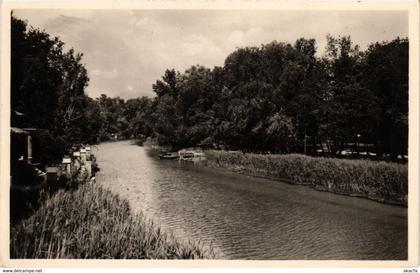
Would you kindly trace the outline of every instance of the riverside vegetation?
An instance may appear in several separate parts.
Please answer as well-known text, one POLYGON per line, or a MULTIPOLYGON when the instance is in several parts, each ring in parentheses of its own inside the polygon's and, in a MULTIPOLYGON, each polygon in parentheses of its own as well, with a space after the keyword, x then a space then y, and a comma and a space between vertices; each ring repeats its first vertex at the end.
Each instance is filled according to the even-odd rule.
MULTIPOLYGON (((89 81, 88 72, 82 63, 82 54, 76 54, 73 50, 65 51, 64 43, 42 31, 28 27, 27 23, 12 16, 12 59, 11 108, 30 117, 24 127, 42 128, 34 138, 34 159, 41 163, 61 160, 63 152, 70 143, 94 143, 111 139, 155 139, 158 145, 180 148, 199 146, 209 148, 256 152, 267 151, 278 154, 304 153, 318 156, 320 148, 323 154, 333 159, 315 159, 294 155, 280 155, 275 158, 287 159, 289 165, 266 163, 270 167, 258 168, 269 173, 268 177, 277 178, 275 172, 288 179, 297 179, 294 183, 308 183, 336 192, 349 192, 377 199, 404 200, 407 190, 407 166, 367 161, 351 161, 334 159, 347 149, 356 150, 358 154, 374 155, 377 160, 406 161, 408 146, 408 39, 397 37, 393 40, 373 43, 363 52, 348 36, 335 38, 329 35, 323 57, 317 57, 315 39, 300 38, 293 44, 274 41, 259 47, 238 48, 226 57, 224 65, 212 69, 197 65, 181 72, 170 69, 151 87, 156 96, 129 99, 111 98, 104 95, 94 99, 83 93, 89 81), (295 171, 301 175, 289 175, 295 171)), ((257 161, 266 159, 258 157, 254 165, 244 164, 251 174, 257 161)))
POLYGON ((176 240, 172 235, 165 233, 157 226, 140 214, 133 215, 128 202, 121 199, 116 195, 96 184, 87 183, 80 186, 77 190, 65 191, 61 190, 45 201, 37 211, 30 217, 11 227, 10 248, 11 258, 69 258, 114 259, 179 259, 214 258, 215 254, 210 248, 206 248, 196 243, 188 242, 182 243, 176 240))
MULTIPOLYGON (((288 154, 305 152, 316 155, 318 148, 327 143, 329 155, 337 156, 351 143, 369 144, 369 152, 374 152, 379 160, 403 158, 407 154, 408 134, 408 39, 402 38, 372 44, 363 52, 348 37, 327 37, 327 47, 323 57, 317 57, 315 39, 300 38, 293 44, 274 41, 259 47, 239 48, 227 56, 223 66, 210 69, 199 65, 191 67, 182 73, 169 68, 151 88, 157 96, 128 99, 112 98, 102 95, 95 99, 84 94, 90 78, 82 60, 83 54, 78 54, 72 49, 67 51, 64 42, 39 29, 29 28, 28 23, 11 16, 11 125, 24 128, 39 128, 34 133, 34 161, 43 165, 61 161, 65 151, 74 143, 96 143, 107 140, 152 137, 160 144, 177 148, 197 146, 258 152, 263 151, 288 154)), ((75 190, 60 191, 45 201, 33 215, 11 227, 11 258, 203 258, 213 254, 190 242, 184 246, 139 215, 132 215, 127 202, 96 185, 84 184, 75 190)), ((333 192, 354 194, 380 200, 406 204, 407 184, 407 166, 388 163, 317 158, 291 154, 267 156, 224 152, 209 152, 208 164, 238 170, 244 173, 308 184, 333 192)))
MULTIPOLYGON (((33 161, 43 165, 60 163, 66 151, 78 143, 94 144, 100 141, 106 141, 121 130, 120 123, 126 129, 125 118, 112 119, 120 109, 125 109, 124 105, 103 99, 94 100, 84 93, 90 79, 87 71, 82 63, 82 54, 75 53, 73 49, 66 51, 63 42, 56 37, 52 38, 47 32, 27 26, 27 22, 17 19, 12 14, 11 23, 11 127, 38 128, 32 133, 33 141, 33 161)), ((87 178, 78 174, 65 182, 65 187, 54 194, 43 191, 38 203, 26 218, 11 222, 10 245, 10 257, 15 258, 130 258, 143 259, 196 258, 214 257, 213 251, 191 242, 181 243, 146 219, 141 215, 133 215, 126 200, 121 200, 115 195, 99 186, 85 183, 87 178)), ((11 218, 16 215, 11 211, 11 218)), ((136 125, 135 130, 140 130, 136 125)))
POLYGON ((22 128, 38 128, 34 153, 38 156, 37 162, 61 160, 64 151, 70 143, 86 143, 93 144, 111 139, 125 139, 151 137, 157 139, 159 145, 180 148, 199 146, 211 148, 256 152, 267 151, 284 154, 303 153, 315 155, 322 146, 325 153, 334 157, 349 148, 374 155, 379 160, 404 160, 408 147, 408 39, 396 37, 393 41, 373 42, 364 51, 352 42, 350 36, 338 37, 327 36, 325 49, 320 57, 315 39, 301 37, 293 43, 275 41, 260 46, 238 48, 226 56, 224 65, 211 68, 197 65, 183 71, 167 69, 151 88, 155 95, 151 97, 138 97, 125 100, 119 97, 109 97, 104 94, 97 98, 91 98, 84 93, 89 81, 89 75, 83 63, 83 54, 78 54, 73 50, 66 51, 67 45, 43 31, 29 27, 27 23, 12 16, 11 35, 11 109, 30 117, 22 128))
POLYGON ((381 161, 359 160, 354 160, 331 158, 314 157, 296 154, 282 155, 270 155, 210 150, 206 152, 206 160, 202 164, 212 167, 224 168, 251 176, 256 176, 285 181, 294 184, 301 184, 314 186, 317 189, 342 194, 367 198, 378 201, 392 204, 407 205, 408 183, 408 169, 406 164, 390 163, 381 161))

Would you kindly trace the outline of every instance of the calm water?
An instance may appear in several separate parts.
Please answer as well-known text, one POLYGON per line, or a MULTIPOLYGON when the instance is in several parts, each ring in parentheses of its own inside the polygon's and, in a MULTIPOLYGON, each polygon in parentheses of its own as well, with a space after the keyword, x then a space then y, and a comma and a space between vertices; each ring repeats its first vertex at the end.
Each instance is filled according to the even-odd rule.
POLYGON ((407 210, 401 207, 386 205, 363 199, 343 196, 317 191, 301 186, 296 186, 274 181, 233 174, 229 172, 200 167, 184 162, 160 160, 152 151, 133 145, 128 142, 103 143, 94 150, 101 170, 97 175, 98 182, 128 200, 135 211, 142 211, 149 218, 157 222, 164 229, 172 232, 181 240, 194 239, 213 246, 218 251, 220 258, 229 259, 349 259, 396 260, 407 259, 407 210))

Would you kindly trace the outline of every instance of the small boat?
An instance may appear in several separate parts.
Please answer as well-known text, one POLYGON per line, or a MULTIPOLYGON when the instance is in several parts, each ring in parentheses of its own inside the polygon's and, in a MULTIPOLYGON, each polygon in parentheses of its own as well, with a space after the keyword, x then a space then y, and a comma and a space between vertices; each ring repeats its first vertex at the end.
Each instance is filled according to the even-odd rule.
POLYGON ((194 162, 203 160, 205 157, 204 153, 200 150, 194 149, 183 149, 178 152, 180 161, 181 160, 188 161, 192 161, 194 162))
POLYGON ((179 157, 178 153, 166 153, 159 155, 160 160, 161 159, 165 159, 174 160, 179 158, 179 157))

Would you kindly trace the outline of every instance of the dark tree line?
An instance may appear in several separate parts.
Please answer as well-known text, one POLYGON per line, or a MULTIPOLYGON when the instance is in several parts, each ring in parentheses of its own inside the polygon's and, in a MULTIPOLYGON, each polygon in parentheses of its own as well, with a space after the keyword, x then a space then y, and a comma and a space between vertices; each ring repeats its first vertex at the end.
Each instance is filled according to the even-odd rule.
POLYGON ((147 98, 138 98, 125 101, 119 98, 109 98, 105 94, 94 100, 84 93, 89 81, 88 74, 82 61, 83 55, 75 53, 73 49, 65 50, 63 42, 41 30, 30 27, 27 23, 12 16, 11 25, 11 127, 32 128, 37 130, 33 132, 34 152, 37 161, 45 163, 59 160, 70 147, 75 144, 92 144, 117 138, 122 139, 141 137, 145 134, 152 135, 144 125, 145 116, 150 115, 152 101, 147 98))
POLYGON ((11 92, 12 126, 36 128, 34 142, 34 153, 38 156, 38 160, 43 162, 55 160, 61 157, 71 143, 96 142, 96 133, 102 125, 93 117, 99 114, 99 108, 96 102, 84 93, 89 80, 87 72, 81 61, 83 54, 76 54, 73 49, 66 51, 64 47, 64 43, 57 38, 52 38, 45 32, 28 26, 26 22, 12 16, 11 21, 11 92), (16 118, 15 113, 24 114, 23 118, 16 118))
POLYGON ((152 87, 157 96, 153 99, 151 114, 144 123, 161 144, 178 147, 193 146, 204 146, 255 151, 267 151, 283 153, 298 152, 315 153, 320 150, 336 155, 352 144, 354 150, 368 150, 380 156, 387 154, 394 158, 407 154, 408 132, 408 40, 399 38, 392 41, 372 44, 365 52, 353 45, 349 37, 334 38, 328 35, 326 53, 317 58, 315 40, 300 38, 293 44, 274 42, 258 47, 239 48, 227 57, 223 66, 210 69, 200 66, 194 66, 182 73, 169 69, 152 87))
POLYGON ((408 132, 408 40, 399 38, 392 41, 372 44, 364 52, 352 43, 350 37, 327 37, 326 53, 321 58, 316 55, 315 39, 298 39, 293 45, 274 41, 259 47, 239 48, 227 56, 223 67, 207 68, 199 65, 193 66, 182 73, 174 70, 166 70, 163 76, 152 87, 156 96, 152 98, 145 97, 126 100, 102 95, 94 100, 83 93, 89 81, 87 72, 81 60, 82 56, 72 50, 64 51, 64 43, 42 31, 28 27, 26 23, 12 17, 12 27, 11 104, 12 110, 24 113, 27 118, 24 126, 40 128, 44 150, 54 146, 55 153, 42 151, 46 154, 59 156, 66 146, 76 143, 95 143, 117 138, 121 139, 153 137, 162 145, 177 147, 197 146, 254 151, 268 151, 278 153, 302 152, 315 154, 317 150, 333 154, 338 154, 352 144, 353 149, 359 150, 357 143, 365 144, 360 149, 368 149, 381 157, 386 153, 394 157, 407 154, 408 132))

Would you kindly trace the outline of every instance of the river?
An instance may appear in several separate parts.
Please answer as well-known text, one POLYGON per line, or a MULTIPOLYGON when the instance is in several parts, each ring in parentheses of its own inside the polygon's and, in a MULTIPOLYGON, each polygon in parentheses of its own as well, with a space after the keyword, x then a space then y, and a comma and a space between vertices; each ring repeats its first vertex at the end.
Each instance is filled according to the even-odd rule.
POLYGON ((292 185, 276 181, 245 176, 224 171, 197 166, 187 162, 160 160, 152 150, 134 145, 129 142, 112 142, 98 145, 93 151, 96 156, 100 170, 97 174, 97 182, 129 201, 134 212, 140 212, 161 226, 163 230, 173 233, 178 239, 199 241, 214 248, 222 259, 271 259, 282 260, 286 259, 379 260, 407 260, 407 209, 402 207, 387 205, 368 200, 322 192, 303 186, 292 185))

